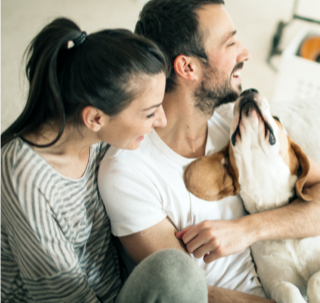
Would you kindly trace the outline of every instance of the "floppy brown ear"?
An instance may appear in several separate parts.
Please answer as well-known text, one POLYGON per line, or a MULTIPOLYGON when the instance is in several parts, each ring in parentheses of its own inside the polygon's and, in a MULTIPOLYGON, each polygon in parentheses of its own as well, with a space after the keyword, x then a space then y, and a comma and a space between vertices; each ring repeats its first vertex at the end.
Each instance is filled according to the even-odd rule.
POLYGON ((306 201, 311 201, 313 197, 311 190, 307 188, 303 188, 306 181, 310 168, 310 164, 307 156, 303 151, 300 146, 291 140, 289 138, 291 145, 291 147, 297 158, 299 162, 300 166, 298 170, 298 179, 295 186, 297 196, 306 201))
POLYGON ((184 179, 187 189, 193 194, 199 198, 209 201, 215 201, 231 195, 237 195, 239 191, 235 193, 234 179, 233 175, 229 171, 229 144, 219 152, 211 155, 212 156, 204 156, 199 158, 190 164, 186 169, 184 175, 184 179))
POLYGON ((234 155, 233 148, 232 144, 229 143, 229 170, 231 174, 233 179, 234 191, 234 195, 238 195, 240 191, 240 186, 238 181, 239 179, 239 173, 238 168, 236 164, 236 160, 234 155))

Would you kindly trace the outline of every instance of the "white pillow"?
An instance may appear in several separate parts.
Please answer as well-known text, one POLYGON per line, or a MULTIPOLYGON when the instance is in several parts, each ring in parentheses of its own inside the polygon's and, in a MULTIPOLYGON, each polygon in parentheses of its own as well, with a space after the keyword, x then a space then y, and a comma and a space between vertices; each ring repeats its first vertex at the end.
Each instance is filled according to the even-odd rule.
POLYGON ((320 165, 320 100, 298 100, 300 101, 282 102, 276 102, 270 103, 271 113, 276 116, 279 117, 291 139, 298 144, 299 144, 303 151, 320 165))

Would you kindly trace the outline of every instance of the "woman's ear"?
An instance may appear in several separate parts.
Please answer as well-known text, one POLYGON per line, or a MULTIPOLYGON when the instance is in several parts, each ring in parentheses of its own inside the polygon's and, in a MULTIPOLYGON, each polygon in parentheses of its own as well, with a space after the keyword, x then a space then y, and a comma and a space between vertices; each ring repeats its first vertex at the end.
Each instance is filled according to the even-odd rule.
POLYGON ((104 124, 105 123, 104 118, 103 112, 100 110, 94 107, 90 106, 86 106, 82 111, 82 118, 83 122, 88 129, 94 132, 98 132, 104 124))
POLYGON ((175 73, 181 77, 182 78, 188 80, 193 81, 198 79, 198 73, 197 75, 198 70, 197 66, 197 62, 195 58, 183 55, 180 55, 175 58, 174 63, 174 67, 175 73))

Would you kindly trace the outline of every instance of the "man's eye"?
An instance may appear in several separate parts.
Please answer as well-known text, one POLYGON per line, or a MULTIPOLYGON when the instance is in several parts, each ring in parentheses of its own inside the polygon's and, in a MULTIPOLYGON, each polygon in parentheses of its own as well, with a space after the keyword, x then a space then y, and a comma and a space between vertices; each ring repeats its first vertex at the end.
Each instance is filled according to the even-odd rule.
POLYGON ((232 46, 235 45, 235 42, 233 42, 228 45, 228 46, 232 46))
POLYGON ((154 116, 155 114, 155 112, 153 112, 153 113, 147 116, 147 118, 150 118, 154 116))

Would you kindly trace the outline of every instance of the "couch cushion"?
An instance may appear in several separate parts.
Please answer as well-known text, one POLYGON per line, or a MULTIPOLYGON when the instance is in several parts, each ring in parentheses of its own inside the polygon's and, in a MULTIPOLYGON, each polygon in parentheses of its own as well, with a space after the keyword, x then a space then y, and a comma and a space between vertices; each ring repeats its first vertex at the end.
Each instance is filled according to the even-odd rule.
POLYGON ((320 165, 320 100, 298 100, 300 101, 282 102, 276 102, 270 103, 271 113, 276 116, 278 116, 284 125, 287 132, 292 140, 299 144, 304 151, 309 156, 320 165))

